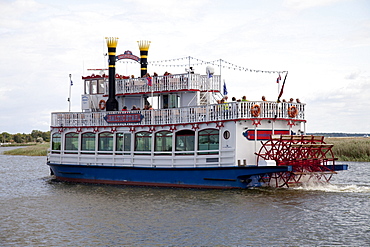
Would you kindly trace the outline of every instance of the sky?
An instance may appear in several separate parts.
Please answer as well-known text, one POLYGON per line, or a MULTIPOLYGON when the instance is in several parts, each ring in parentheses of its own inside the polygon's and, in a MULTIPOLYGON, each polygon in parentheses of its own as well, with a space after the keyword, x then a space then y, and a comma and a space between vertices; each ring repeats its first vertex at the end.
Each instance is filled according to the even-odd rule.
MULTIPOLYGON (((151 40, 148 62, 190 57, 206 61, 212 61, 220 59, 239 67, 263 71, 289 71, 282 98, 299 98, 306 106, 306 132, 327 132, 370 133, 370 1, 364 0, 192 0, 185 1, 171 0, 125 0, 85 1, 65 0, 61 1, 43 0, 0 0, 0 106, 0 133, 29 133, 33 130, 49 131, 51 112, 67 112, 69 108, 68 100, 70 84, 69 73, 72 77, 71 98, 71 111, 79 111, 83 84, 81 77, 92 73, 86 69, 107 68, 105 37, 118 37, 117 55, 129 50, 139 57, 138 40, 151 40)), ((259 100, 263 94, 269 100, 276 100, 278 95, 277 74, 243 71, 226 64, 222 68, 215 67, 216 74, 220 73, 227 86, 229 97, 241 98, 245 94, 249 100, 259 100)), ((117 73, 140 75, 140 66, 125 62, 117 64, 117 73)), ((172 73, 184 73, 184 67, 159 67, 148 64, 148 72, 161 74, 167 70, 172 73)), ((194 67, 197 73, 205 74, 205 66, 194 67)))

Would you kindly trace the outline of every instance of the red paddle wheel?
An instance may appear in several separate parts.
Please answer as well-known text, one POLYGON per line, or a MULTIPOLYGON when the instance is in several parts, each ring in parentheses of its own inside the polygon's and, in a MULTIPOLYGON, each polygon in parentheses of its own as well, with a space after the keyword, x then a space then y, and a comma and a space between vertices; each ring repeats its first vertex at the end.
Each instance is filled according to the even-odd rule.
POLYGON ((334 164, 335 160, 332 150, 333 144, 325 144, 323 136, 311 136, 305 135, 301 136, 281 135, 272 135, 270 139, 263 143, 258 153, 257 164, 262 159, 267 161, 274 160, 277 166, 292 166, 292 171, 268 174, 262 178, 266 185, 274 187, 288 187, 294 185, 298 185, 307 182, 323 182, 327 183, 336 172, 334 170, 334 164))

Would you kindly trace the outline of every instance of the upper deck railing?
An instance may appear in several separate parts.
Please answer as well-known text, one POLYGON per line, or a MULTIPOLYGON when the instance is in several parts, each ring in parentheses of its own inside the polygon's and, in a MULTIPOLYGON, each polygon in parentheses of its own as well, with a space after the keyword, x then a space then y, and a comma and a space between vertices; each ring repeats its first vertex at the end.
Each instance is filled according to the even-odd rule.
MULTIPOLYGON (((151 92, 175 91, 188 90, 211 91, 220 91, 221 87, 221 75, 214 75, 213 77, 209 78, 205 75, 186 73, 188 74, 181 74, 162 76, 157 76, 151 77, 151 86, 150 86, 147 78, 116 79, 116 95, 125 94, 133 94, 151 92)), ((106 94, 108 94, 108 85, 106 80, 106 94)))
POLYGON ((125 125, 129 126, 138 125, 165 125, 178 124, 197 123, 228 120, 249 119, 281 119, 304 120, 304 112, 305 104, 297 103, 285 103, 249 101, 247 102, 234 102, 222 104, 218 104, 190 107, 173 108, 169 109, 139 110, 125 111, 103 112, 96 112, 52 113, 51 124, 52 127, 86 127, 109 126, 120 126, 125 125), (141 122, 135 123, 126 123, 122 122, 118 123, 109 123, 103 118, 110 114, 127 114, 129 113, 141 114, 142 118, 141 122), (256 112, 251 109, 257 105, 260 110, 257 117, 256 112), (297 111, 292 115, 291 110, 293 106, 297 111))

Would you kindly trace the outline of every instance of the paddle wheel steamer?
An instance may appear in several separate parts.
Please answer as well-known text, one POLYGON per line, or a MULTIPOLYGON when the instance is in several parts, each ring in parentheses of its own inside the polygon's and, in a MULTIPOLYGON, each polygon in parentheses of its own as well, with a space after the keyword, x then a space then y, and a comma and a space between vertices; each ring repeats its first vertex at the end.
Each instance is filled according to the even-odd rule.
POLYGON ((56 178, 62 181, 129 185, 201 188, 244 188, 260 186, 287 187, 309 181, 328 182, 335 171, 348 169, 346 165, 336 165, 331 144, 325 144, 323 136, 306 136, 305 104, 289 102, 248 101, 217 103, 217 97, 222 97, 222 87, 221 76, 213 73, 213 69, 208 66, 205 75, 197 74, 190 67, 186 73, 170 75, 145 77, 147 70, 147 58, 150 42, 146 41, 139 41, 140 59, 128 51, 116 57, 117 38, 107 38, 109 61, 109 73, 93 74, 82 78, 84 82, 84 93, 81 97, 82 112, 54 112, 51 116, 51 144, 47 164, 56 178), (141 77, 137 78, 116 74, 115 67, 116 59, 129 58, 138 61, 141 65, 141 77), (154 110, 150 105, 149 99, 156 99, 157 106, 154 110), (130 109, 133 104, 138 109, 126 110, 125 105, 130 109))

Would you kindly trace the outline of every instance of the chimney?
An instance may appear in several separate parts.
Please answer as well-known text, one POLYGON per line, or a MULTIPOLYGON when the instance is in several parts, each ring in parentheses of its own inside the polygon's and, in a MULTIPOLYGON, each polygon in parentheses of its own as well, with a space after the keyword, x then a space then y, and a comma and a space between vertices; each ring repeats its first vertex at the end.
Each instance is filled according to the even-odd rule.
POLYGON ((137 41, 139 46, 140 51, 140 55, 141 73, 141 77, 143 77, 146 73, 147 75, 147 60, 149 47, 151 42, 149 41, 137 41))
POLYGON ((118 38, 114 37, 107 37, 106 40, 108 49, 109 63, 109 94, 108 99, 106 103, 106 111, 117 111, 118 109, 118 102, 115 97, 115 71, 116 53, 116 49, 118 41, 118 38))

